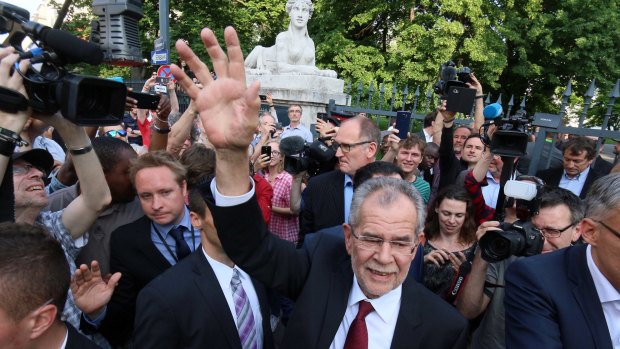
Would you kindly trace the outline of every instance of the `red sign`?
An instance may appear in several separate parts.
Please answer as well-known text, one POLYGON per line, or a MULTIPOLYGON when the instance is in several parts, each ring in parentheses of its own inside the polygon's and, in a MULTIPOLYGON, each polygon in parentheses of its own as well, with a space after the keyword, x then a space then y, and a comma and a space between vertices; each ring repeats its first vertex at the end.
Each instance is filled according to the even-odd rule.
POLYGON ((176 82, 176 80, 174 76, 172 75, 171 70, 169 65, 163 65, 159 67, 157 71, 157 76, 159 77, 168 78, 172 80, 174 82, 176 82))

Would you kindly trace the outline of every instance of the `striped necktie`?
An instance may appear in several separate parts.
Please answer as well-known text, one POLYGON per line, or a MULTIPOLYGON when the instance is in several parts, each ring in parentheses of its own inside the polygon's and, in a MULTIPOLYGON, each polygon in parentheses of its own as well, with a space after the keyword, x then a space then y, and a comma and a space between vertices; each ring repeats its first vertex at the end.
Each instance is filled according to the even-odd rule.
POLYGON ((233 270, 233 276, 231 280, 231 288, 233 292, 233 300, 235 305, 235 309, 237 317, 237 326, 242 346, 243 349, 257 349, 257 342, 254 317, 252 311, 249 300, 243 288, 240 277, 239 271, 235 268, 233 270))

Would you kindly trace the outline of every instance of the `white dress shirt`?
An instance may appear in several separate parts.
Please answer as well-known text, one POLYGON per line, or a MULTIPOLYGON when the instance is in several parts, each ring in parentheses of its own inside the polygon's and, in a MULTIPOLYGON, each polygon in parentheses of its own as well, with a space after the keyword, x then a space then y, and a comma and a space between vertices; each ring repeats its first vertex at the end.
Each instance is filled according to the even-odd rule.
POLYGON ((233 296, 233 292, 231 286, 231 281, 233 274, 233 268, 239 271, 243 289, 248 297, 251 308, 255 326, 257 342, 257 348, 259 349, 263 348, 263 338, 262 315, 256 291, 249 275, 242 270, 237 266, 232 268, 210 257, 203 248, 203 253, 213 270, 215 274, 221 289, 224 295, 236 325, 237 325, 237 316, 233 296))
POLYGON ((586 169, 576 176, 572 178, 568 177, 565 171, 563 171, 562 176, 558 185, 561 189, 562 188, 566 189, 572 192, 576 195, 579 196, 582 190, 586 180, 590 169, 589 165, 586 169))
POLYGON ((349 296, 346 310, 337 332, 330 346, 330 349, 339 349, 343 348, 347 337, 348 331, 353 321, 357 315, 360 301, 368 301, 372 304, 374 311, 368 314, 365 319, 368 333, 368 348, 378 349, 383 348, 390 348, 401 304, 402 285, 382 296, 378 298, 368 300, 359 287, 356 276, 354 274, 353 284, 349 296))
POLYGON ((591 250, 592 246, 588 244, 586 253, 588 268, 593 279, 596 290, 603 309, 613 348, 616 349, 620 349, 620 294, 601 272, 594 262, 592 256, 591 250))

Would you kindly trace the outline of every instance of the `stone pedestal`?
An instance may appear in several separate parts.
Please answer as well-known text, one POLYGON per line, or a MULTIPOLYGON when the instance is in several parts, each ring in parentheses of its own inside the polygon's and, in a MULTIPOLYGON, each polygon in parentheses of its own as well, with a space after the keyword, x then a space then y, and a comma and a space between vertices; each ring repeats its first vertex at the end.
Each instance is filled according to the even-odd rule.
POLYGON ((298 104, 302 106, 303 112, 301 123, 305 126, 310 129, 310 125, 316 123, 316 116, 318 112, 325 112, 330 99, 334 99, 337 105, 348 105, 348 95, 343 93, 344 81, 339 79, 319 76, 315 75, 283 74, 273 75, 275 74, 255 75, 246 73, 246 81, 248 85, 257 80, 261 83, 260 94, 272 93, 274 104, 279 105, 283 105, 298 104))

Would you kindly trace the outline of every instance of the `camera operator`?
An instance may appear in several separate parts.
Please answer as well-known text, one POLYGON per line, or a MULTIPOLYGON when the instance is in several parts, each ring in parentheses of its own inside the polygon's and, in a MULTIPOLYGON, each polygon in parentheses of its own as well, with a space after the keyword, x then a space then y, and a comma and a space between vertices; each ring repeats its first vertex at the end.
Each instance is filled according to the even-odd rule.
MULTIPOLYGON (((112 199, 100 164, 84 128, 74 124, 57 113, 52 116, 33 115, 37 118, 53 126, 59 133, 63 139, 71 156, 80 183, 81 193, 66 209, 56 212, 41 212, 48 202, 48 197, 44 190, 43 178, 51 168, 54 159, 46 151, 37 149, 14 153, 15 146, 20 143, 17 134, 24 126, 31 112, 30 108, 16 113, 8 113, 0 111, 0 125, 2 136, 0 140, 0 176, 12 175, 14 187, 15 221, 19 223, 44 225, 54 238, 61 243, 72 273, 75 271, 75 258, 88 239, 87 231, 104 208, 112 199)), ((20 92, 24 97, 28 97, 20 74, 10 72, 18 57, 13 48, 0 48, 0 87, 20 92)), ((67 321, 75 327, 79 327, 80 312, 69 295, 62 319, 67 321)), ((22 71, 26 70, 28 63, 22 60, 19 66, 22 71)))
MULTIPOLYGON (((479 327, 474 333, 471 348, 505 348, 504 315, 503 299, 504 295, 504 278, 506 270, 511 263, 520 257, 513 256, 495 263, 489 263, 483 259, 480 249, 476 252, 468 278, 457 300, 457 308, 467 319, 474 319, 486 310, 479 327)), ((580 236, 580 229, 578 224, 584 216, 584 208, 582 202, 577 196, 565 189, 554 187, 542 187, 537 194, 538 209, 531 218, 531 223, 540 230, 545 239, 542 251, 544 253, 567 247, 576 242, 580 236)), ((488 221, 481 224, 476 233, 478 241, 491 230, 499 230, 500 221, 488 221)))

